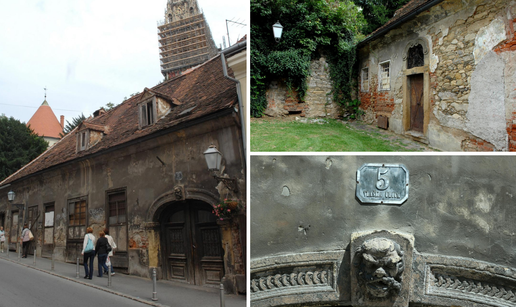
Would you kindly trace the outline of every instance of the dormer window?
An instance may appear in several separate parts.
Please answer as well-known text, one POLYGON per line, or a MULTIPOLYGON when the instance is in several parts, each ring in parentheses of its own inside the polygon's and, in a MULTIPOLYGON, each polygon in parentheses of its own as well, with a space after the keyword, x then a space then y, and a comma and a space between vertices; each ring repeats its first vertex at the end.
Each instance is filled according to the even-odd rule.
POLYGON ((140 126, 141 128, 154 124, 156 121, 157 114, 156 113, 156 99, 157 98, 153 97, 151 99, 147 100, 140 104, 139 108, 140 112, 139 117, 140 115, 140 126))
POLYGON ((103 137, 106 132, 105 127, 100 125, 94 124, 84 121, 77 127, 76 138, 76 148, 77 152, 84 151, 89 149, 96 145, 103 137))
POLYGON ((78 146, 77 147, 78 151, 82 151, 87 149, 88 148, 89 138, 89 130, 86 129, 86 130, 81 131, 77 134, 78 138, 77 142, 78 146))

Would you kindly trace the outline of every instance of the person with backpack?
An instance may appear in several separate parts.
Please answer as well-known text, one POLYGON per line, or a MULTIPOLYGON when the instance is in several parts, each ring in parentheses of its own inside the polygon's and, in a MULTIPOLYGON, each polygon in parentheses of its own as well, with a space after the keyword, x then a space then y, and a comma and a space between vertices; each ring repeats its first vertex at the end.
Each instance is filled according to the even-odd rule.
POLYGON ((84 257, 83 258, 83 262, 85 270, 85 274, 84 278, 91 280, 93 275, 93 266, 95 254, 95 243, 96 239, 93 234, 93 230, 91 227, 87 227, 87 232, 84 238, 83 244, 83 248, 81 253, 84 257), (89 266, 88 264, 89 261, 89 266))

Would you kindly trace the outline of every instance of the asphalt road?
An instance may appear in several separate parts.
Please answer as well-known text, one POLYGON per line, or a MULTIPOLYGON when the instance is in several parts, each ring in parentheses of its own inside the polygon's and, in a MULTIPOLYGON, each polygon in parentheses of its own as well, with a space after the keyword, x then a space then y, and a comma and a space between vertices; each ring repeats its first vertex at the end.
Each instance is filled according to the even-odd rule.
POLYGON ((107 306, 111 307, 122 306, 149 306, 139 302, 106 292, 58 277, 36 270, 7 261, 0 260, 0 307, 16 307, 20 306, 27 307, 67 307, 72 306, 76 307, 107 306))

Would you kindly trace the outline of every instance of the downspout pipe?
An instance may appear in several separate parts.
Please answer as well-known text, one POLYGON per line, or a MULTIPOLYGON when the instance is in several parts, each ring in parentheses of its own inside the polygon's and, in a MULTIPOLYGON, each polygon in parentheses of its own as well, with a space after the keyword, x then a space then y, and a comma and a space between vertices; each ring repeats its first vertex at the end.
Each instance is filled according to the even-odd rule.
POLYGON ((236 83, 237 95, 239 112, 240 116, 241 124, 242 144, 243 160, 244 178, 246 175, 246 137, 245 130, 243 109, 241 96, 242 96, 241 90, 240 81, 236 79, 229 76, 227 70, 227 66, 225 56, 225 54, 232 54, 238 50, 245 47, 247 43, 239 43, 221 52, 222 65, 224 77, 236 83))

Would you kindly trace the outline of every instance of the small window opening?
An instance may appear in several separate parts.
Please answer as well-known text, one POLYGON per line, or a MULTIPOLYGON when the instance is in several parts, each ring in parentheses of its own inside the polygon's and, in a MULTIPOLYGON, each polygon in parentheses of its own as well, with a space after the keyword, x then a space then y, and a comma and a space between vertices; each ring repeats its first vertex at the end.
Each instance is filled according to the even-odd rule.
POLYGON ((380 63, 380 90, 389 90, 390 88, 390 62, 386 61, 388 62, 380 63))
POLYGON ((368 68, 363 68, 362 70, 361 83, 362 91, 367 92, 369 91, 369 83, 368 68))
POLYGON ((420 67, 424 66, 424 55, 423 48, 421 44, 416 45, 416 46, 409 48, 408 52, 407 61, 407 69, 410 69, 416 67, 420 67))

